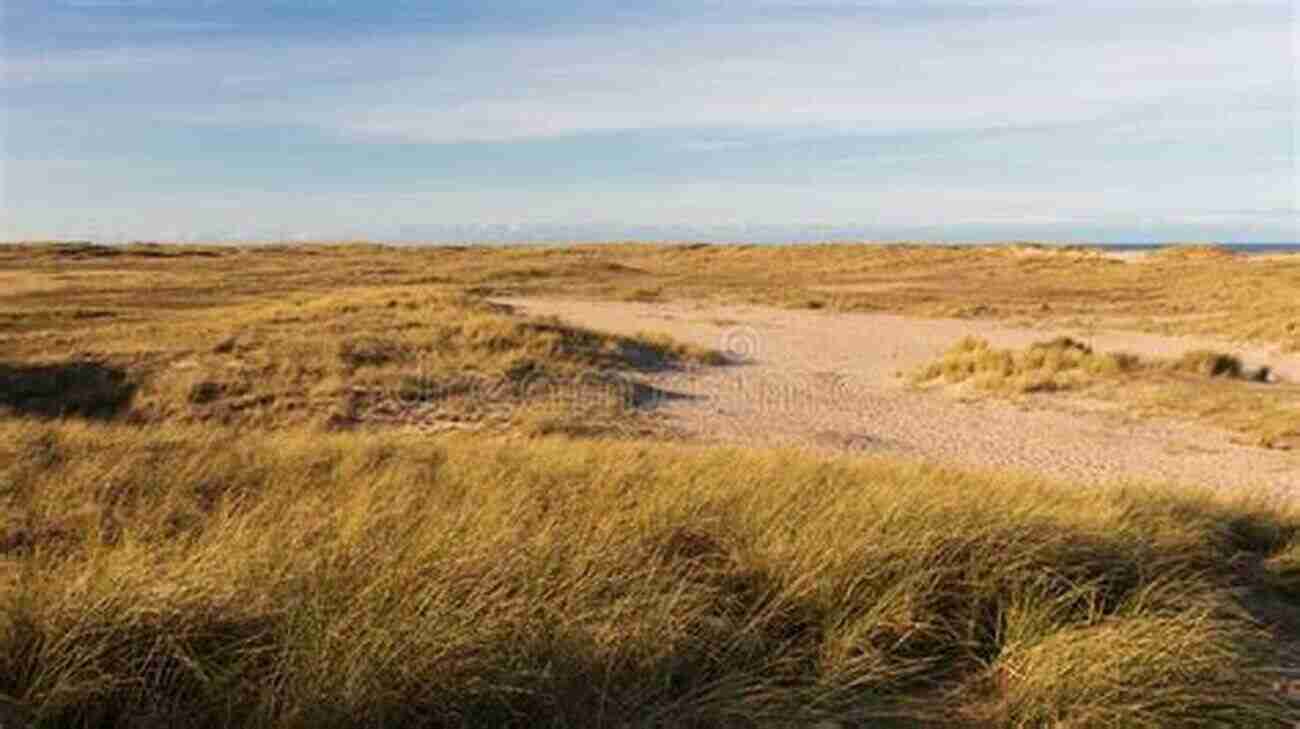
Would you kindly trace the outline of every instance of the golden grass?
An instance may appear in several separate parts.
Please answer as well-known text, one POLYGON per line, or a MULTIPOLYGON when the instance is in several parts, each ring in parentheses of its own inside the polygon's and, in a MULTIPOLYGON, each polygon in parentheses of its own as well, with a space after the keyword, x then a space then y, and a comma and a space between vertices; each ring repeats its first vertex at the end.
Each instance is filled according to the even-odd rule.
POLYGON ((1268 370, 1248 371, 1235 355, 1205 350, 1192 350, 1173 360, 1144 359, 1132 354, 1096 352, 1085 344, 1069 338, 1059 338, 1034 344, 1021 350, 995 348, 979 337, 963 338, 937 360, 913 374, 913 383, 922 384, 934 382, 967 383, 980 390, 1010 395, 1071 390, 1129 405, 1135 413, 1184 417, 1224 427, 1238 434, 1248 443, 1282 450, 1300 446, 1300 385, 1267 382, 1268 370))
POLYGON ((214 421, 259 425, 315 423, 337 427, 380 421, 430 424, 511 422, 530 401, 545 395, 601 405, 605 411, 585 413, 588 421, 610 423, 638 388, 629 373, 692 363, 718 363, 722 355, 677 343, 663 336, 621 337, 598 333, 552 320, 525 318, 476 298, 423 285, 397 287, 354 287, 338 293, 308 289, 274 301, 222 302, 188 310, 145 310, 105 302, 100 310, 110 312, 86 326, 81 319, 51 321, 51 311, 33 307, 26 310, 43 321, 26 325, 10 346, 24 356, 15 364, 0 363, 0 411, 118 416, 137 421, 214 421))
POLYGON ((77 317, 109 317, 116 323, 147 316, 146 306, 190 309, 247 300, 282 300, 302 291, 344 291, 351 287, 424 285, 477 294, 543 294, 652 301, 680 298, 704 298, 839 310, 892 312, 925 316, 962 316, 1045 323, 1058 327, 1092 325, 1176 334, 1199 334, 1276 344, 1300 352, 1300 255, 1253 258, 1210 247, 1176 248, 1131 264, 1083 247, 1016 246, 830 245, 770 246, 718 245, 612 245, 394 248, 355 244, 328 246, 141 246, 114 248, 62 245, 0 246, 0 330, 43 323, 66 327, 108 322, 77 317))
MULTIPOLYGON (((627 372, 682 362, 721 363, 721 356, 650 337, 617 339, 553 322, 525 321, 485 301, 492 294, 557 294, 647 301, 688 296, 840 310, 872 310, 924 315, 992 317, 1060 326, 1136 328, 1167 333, 1212 334, 1300 348, 1300 255, 1252 259, 1212 247, 1187 246, 1127 264, 1087 248, 821 245, 784 247, 756 246, 387 247, 359 244, 324 246, 101 246, 60 244, 0 247, 0 380, 26 392, 24 406, 39 412, 113 413, 123 410, 138 420, 190 419, 263 424, 420 423, 430 427, 528 426, 540 432, 590 432, 629 425, 628 408, 609 405, 644 398, 627 372), (599 403, 587 413, 536 401, 537 383, 568 402, 599 403)), ((1295 415, 1287 388, 1259 388, 1167 378, 1166 387, 1143 390, 1144 412, 1176 412, 1228 426, 1265 445, 1295 444, 1295 415)), ((1052 388, 1125 366, 1111 355, 1100 355, 1072 371, 1023 381, 1024 388, 1052 388)))
MULTIPOLYGON (((351 244, 313 247, 0 246, 0 723, 49 727, 738 727, 847 726, 916 727, 1280 727, 1287 714, 1269 673, 1300 632, 1300 510, 1287 503, 1172 489, 1053 484, 1004 473, 969 473, 911 464, 674 445, 659 440, 518 438, 658 431, 637 417, 638 371, 722 360, 655 334, 623 338, 517 314, 486 300, 492 294, 539 293, 652 300, 701 296, 799 306, 1048 320, 1098 317, 1127 326, 1237 336, 1296 346, 1295 261, 1254 262, 1195 250, 1124 265, 1085 250, 746 246, 398 249, 351 244), (427 432, 465 424, 500 436, 427 432)), ((1161 370, 1161 387, 1191 387, 1210 418, 1248 417, 1239 388, 1257 387, 1260 412, 1284 390, 1234 380, 1231 360, 1199 356, 1161 370)), ((1149 364, 1065 348, 1033 365, 1063 383, 1149 378, 1149 364)))
POLYGON ((38 726, 350 726, 786 727, 832 720, 841 726, 1102 727, 1276 727, 1286 714, 1267 672, 1277 659, 1268 628, 1249 616, 1256 597, 1297 602, 1295 558, 1300 517, 1294 506, 1185 490, 1068 488, 1023 478, 863 460, 830 461, 781 452, 561 440, 505 441, 463 435, 436 443, 408 434, 267 431, 253 440, 225 428, 9 421, 0 427, 0 696, 38 726))
POLYGON ((1143 363, 1135 356, 1119 353, 1094 353, 1090 347, 1070 338, 1061 338, 1034 344, 1021 351, 993 348, 986 339, 965 336, 935 362, 915 374, 914 381, 922 383, 941 378, 950 383, 969 381, 981 389, 1021 392, 1038 392, 1076 388, 1141 368, 1143 363))

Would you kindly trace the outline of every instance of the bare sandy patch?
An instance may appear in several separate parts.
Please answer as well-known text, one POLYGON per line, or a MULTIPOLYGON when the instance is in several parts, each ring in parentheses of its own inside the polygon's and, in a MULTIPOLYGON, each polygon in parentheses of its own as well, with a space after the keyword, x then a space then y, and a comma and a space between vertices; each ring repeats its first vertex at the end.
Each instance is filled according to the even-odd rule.
POLYGON ((1100 256, 1107 259, 1121 261, 1127 263, 1140 263, 1152 260, 1151 258, 1150 251, 1134 250, 1125 250, 1123 251, 1101 251, 1100 256))
POLYGON ((889 282, 857 283, 832 284, 809 287, 812 291, 831 294, 842 293, 852 294, 857 293, 877 293, 901 290, 911 288, 920 288, 920 284, 905 281, 889 282))
POLYGON ((38 293, 50 292, 66 288, 67 283, 56 279, 53 276, 29 272, 0 272, 0 299, 38 293))
MULTIPOLYGON (((742 363, 730 367, 660 373, 649 376, 654 387, 687 395, 658 405, 672 423, 690 436, 715 441, 886 453, 979 467, 1009 468, 1086 481, 1157 480, 1216 486, 1246 486, 1295 492, 1300 485, 1300 456, 1236 444, 1226 431, 1182 421, 1128 418, 1082 401, 1054 400, 1059 406, 1043 407, 912 390, 901 375, 931 360, 962 336, 980 336, 1002 347, 1022 347, 1045 338, 1042 328, 1020 328, 976 320, 928 319, 893 315, 797 311, 755 306, 725 306, 687 302, 643 304, 521 298, 509 302, 531 313, 553 315, 587 326, 617 332, 664 332, 684 342, 726 350, 742 363)), ((1084 337, 1097 349, 1128 351, 1150 357, 1171 357, 1196 348, 1232 348, 1251 366, 1269 365, 1278 377, 1300 381, 1300 356, 1280 353, 1266 346, 1234 347, 1214 339, 1103 331, 1084 337)), ((1060 331, 1061 335, 1081 336, 1079 331, 1060 331)))

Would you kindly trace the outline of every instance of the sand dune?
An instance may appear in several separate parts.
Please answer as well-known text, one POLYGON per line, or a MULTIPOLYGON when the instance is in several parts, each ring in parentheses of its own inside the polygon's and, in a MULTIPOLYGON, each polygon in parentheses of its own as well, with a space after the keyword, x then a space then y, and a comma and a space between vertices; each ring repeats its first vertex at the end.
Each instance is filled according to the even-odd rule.
MULTIPOLYGON (((1161 419, 1136 420, 1103 403, 1053 395, 1029 406, 910 389, 899 375, 930 361, 963 335, 978 335, 998 346, 1018 347, 1059 334, 1080 336, 1081 332, 1010 327, 982 321, 838 313, 695 303, 623 303, 546 299, 505 300, 531 314, 555 315, 575 323, 620 333, 665 332, 683 341, 728 350, 746 361, 738 366, 649 375, 652 385, 691 397, 666 399, 658 405, 671 422, 689 435, 709 440, 887 453, 980 467, 1012 468, 1083 480, 1155 480, 1293 491, 1300 487, 1300 455, 1235 444, 1227 432, 1197 424, 1161 419)), ((1269 365, 1280 378, 1300 381, 1300 356, 1280 354, 1265 347, 1243 347, 1208 339, 1106 331, 1084 336, 1098 349, 1127 351, 1150 356, 1174 356, 1199 347, 1233 349, 1251 366, 1269 365)))

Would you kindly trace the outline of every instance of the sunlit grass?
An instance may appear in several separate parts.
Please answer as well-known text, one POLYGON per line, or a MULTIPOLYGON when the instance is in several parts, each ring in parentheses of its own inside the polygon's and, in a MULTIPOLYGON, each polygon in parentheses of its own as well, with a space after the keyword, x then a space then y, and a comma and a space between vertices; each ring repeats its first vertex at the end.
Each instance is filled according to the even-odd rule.
POLYGON ((267 425, 312 423, 338 427, 373 421, 507 423, 539 393, 565 394, 569 401, 596 401, 631 392, 635 386, 628 373, 722 361, 719 354, 656 335, 620 338, 556 321, 523 317, 478 299, 425 286, 351 288, 342 294, 307 290, 287 300, 218 305, 192 313, 159 312, 140 322, 114 324, 111 320, 91 328, 56 328, 67 333, 46 338, 30 332, 20 343, 34 348, 21 366, 0 364, 0 382, 7 383, 0 410, 99 415, 116 409, 119 417, 145 422, 181 420, 267 425))
POLYGON ((654 301, 705 298, 806 308, 985 318, 1069 326, 1086 323, 1171 334, 1197 334, 1271 343, 1300 352, 1300 255, 1255 258, 1205 246, 1177 248, 1134 262, 1120 261, 1089 248, 1040 246, 810 245, 786 246, 691 245, 685 246, 631 245, 394 248, 354 245, 308 246, 0 247, 0 335, 26 324, 72 320, 80 309, 124 323, 147 315, 143 308, 200 309, 218 303, 291 299, 296 291, 344 291, 356 287, 420 285, 477 294, 541 294, 654 301))
POLYGON ((1249 618, 1250 595, 1293 588, 1300 513, 1285 504, 1182 490, 1063 488, 1025 478, 873 461, 825 461, 791 453, 562 440, 520 442, 461 437, 436 443, 406 434, 269 432, 254 441, 213 426, 139 427, 11 422, 0 425, 4 588, 0 595, 0 693, 43 726, 196 726, 807 726, 827 718, 852 726, 1276 726, 1284 713, 1266 672, 1274 659, 1267 631, 1249 618))
MULTIPOLYGON (((1300 512, 1289 502, 1152 487, 1047 483, 1011 473, 968 473, 914 464, 604 438, 658 432, 635 404, 646 396, 638 372, 723 363, 722 356, 654 334, 623 338, 517 313, 488 300, 494 294, 590 295, 647 302, 697 297, 803 307, 1060 322, 1086 316, 1146 330, 1220 334, 1300 347, 1296 261, 1249 262, 1198 248, 1127 265, 1085 250, 740 246, 398 249, 352 244, 325 247, 0 246, 0 723, 49 727, 773 727, 1135 727, 1279 727, 1288 716, 1270 675, 1300 627, 1300 512)), ((1161 366, 1060 341, 1032 353, 996 353, 970 342, 937 376, 986 379, 992 390, 1078 389, 1160 412, 1190 414, 1281 445, 1294 435, 1287 386, 1255 383, 1230 355, 1198 354, 1161 366)))
POLYGON ((1285 450, 1300 444, 1300 387, 1290 383, 1269 383, 1267 369, 1248 370, 1234 354, 1197 349, 1170 360, 1143 358, 1123 352, 1098 352, 1076 340, 1061 337, 1016 350, 993 347, 987 340, 970 336, 957 343, 935 361, 913 374, 913 382, 923 385, 934 382, 967 383, 978 390, 1006 395, 1071 391, 1123 403, 1137 413, 1184 417, 1225 427, 1252 444, 1285 450))

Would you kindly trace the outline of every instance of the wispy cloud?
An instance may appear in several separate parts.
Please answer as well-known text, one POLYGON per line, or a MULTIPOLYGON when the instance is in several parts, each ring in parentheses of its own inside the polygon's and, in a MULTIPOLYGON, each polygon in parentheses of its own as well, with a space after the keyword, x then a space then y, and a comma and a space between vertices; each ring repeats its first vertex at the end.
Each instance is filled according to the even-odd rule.
MULTIPOLYGON (((163 205, 192 206, 214 196, 286 220, 347 200, 334 222, 449 216, 471 221, 649 220, 871 220, 888 225, 1077 221, 1095 215, 1226 221, 1224 210, 1295 209, 1296 32, 1291 2, 1055 2, 762 0, 609 4, 595 11, 559 3, 521 3, 518 16, 474 2, 403 6, 389 18, 351 2, 312 11, 307 5, 233 3, 224 15, 210 4, 185 1, 44 7, 16 0, 27 34, 3 54, 8 177, 18 168, 38 178, 21 190, 4 189, 9 214, 35 221, 65 208, 91 209, 87 179, 118 179, 120 217, 99 206, 99 220, 161 215, 163 205), (392 200, 396 189, 428 179, 438 182, 423 198, 392 200), (250 191, 285 185, 324 192, 312 199, 250 191), (76 172, 42 160, 86 160, 76 172), (295 31, 294 12, 312 18, 295 31)), ((1267 225, 1290 225, 1260 214, 1267 225)))
POLYGON ((1188 97, 1218 98, 1251 87, 1284 97, 1295 92, 1287 25, 1278 25, 1278 11, 1213 5, 1190 19, 1173 17, 1173 10, 1068 10, 1013 19, 951 21, 938 14, 923 25, 897 27, 865 14, 831 27, 816 23, 775 20, 742 28, 695 24, 668 24, 537 37, 501 34, 427 42, 418 36, 369 39, 355 45, 228 46, 84 51, 55 58, 8 58, 4 76, 39 104, 41 88, 91 80, 119 93, 99 105, 99 114, 135 113, 141 105, 177 123, 313 125, 358 139, 432 142, 493 141, 616 130, 719 126, 761 127, 820 126, 872 131, 971 128, 1091 118, 1188 97))

